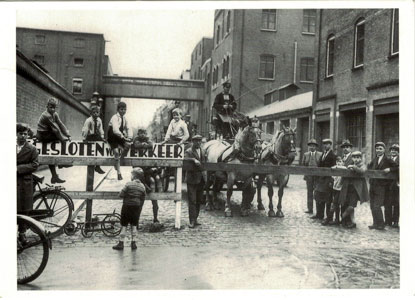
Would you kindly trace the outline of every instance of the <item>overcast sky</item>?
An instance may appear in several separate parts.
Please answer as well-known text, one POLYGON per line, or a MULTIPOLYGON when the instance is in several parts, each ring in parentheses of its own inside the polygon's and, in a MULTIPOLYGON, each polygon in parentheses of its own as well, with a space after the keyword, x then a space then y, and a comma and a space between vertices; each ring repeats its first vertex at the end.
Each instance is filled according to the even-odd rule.
MULTIPOLYGON (((190 58, 192 50, 202 37, 213 37, 214 10, 148 10, 106 10, 102 11, 90 10, 17 10, 16 23, 17 27, 24 27, 57 30, 87 32, 104 34, 106 42, 106 53, 110 58, 113 72, 121 76, 129 76, 177 79, 183 70, 190 68, 190 58)), ((146 126, 150 120, 155 109, 160 105, 162 101, 129 99, 124 99, 128 105, 128 112, 127 116, 135 126, 146 126), (146 114, 142 114, 144 105, 146 114)))

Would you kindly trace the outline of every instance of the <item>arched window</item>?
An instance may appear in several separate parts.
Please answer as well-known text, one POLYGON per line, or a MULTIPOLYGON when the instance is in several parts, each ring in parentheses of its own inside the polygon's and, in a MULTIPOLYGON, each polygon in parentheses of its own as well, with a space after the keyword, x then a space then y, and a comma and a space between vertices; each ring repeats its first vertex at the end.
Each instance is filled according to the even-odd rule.
POLYGON ((364 49, 365 29, 365 20, 363 19, 359 19, 355 26, 354 39, 354 62, 353 66, 356 68, 357 67, 363 66, 364 60, 364 49))
POLYGON ((335 40, 334 35, 330 35, 327 40, 326 51, 326 77, 329 77, 333 75, 334 67, 334 46, 335 40))

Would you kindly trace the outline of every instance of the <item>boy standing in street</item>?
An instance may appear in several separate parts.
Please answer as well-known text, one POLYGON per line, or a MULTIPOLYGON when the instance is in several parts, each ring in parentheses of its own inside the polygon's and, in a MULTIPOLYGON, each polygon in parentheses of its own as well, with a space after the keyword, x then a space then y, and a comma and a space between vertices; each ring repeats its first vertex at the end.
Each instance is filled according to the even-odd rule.
MULTIPOLYGON (((373 229, 382 230, 385 228, 385 224, 381 207, 384 206, 385 201, 389 195, 389 189, 392 182, 390 179, 382 179, 372 178, 369 180, 370 186, 370 206, 372 213, 373 220, 373 224, 369 226, 369 229, 373 229)), ((390 159, 385 154, 386 145, 382 142, 376 142, 375 147, 376 156, 369 164, 367 169, 376 170, 384 170, 385 173, 389 173, 392 168, 396 166, 395 162, 390 159)))
POLYGON ((201 163, 206 161, 205 155, 201 149, 202 136, 198 135, 194 135, 192 139, 192 147, 185 151, 185 158, 194 162, 195 166, 195 170, 188 170, 186 178, 187 184, 188 197, 189 217, 189 228, 193 228, 198 225, 202 225, 196 221, 199 215, 200 205, 202 199, 203 193, 203 188, 207 178, 206 179, 207 173, 201 169, 201 163))
POLYGON ((145 199, 146 192, 144 184, 142 182, 144 179, 144 173, 142 169, 137 167, 132 170, 131 175, 131 181, 126 183, 119 195, 120 198, 123 198, 123 203, 121 211, 121 227, 120 238, 118 244, 112 247, 115 250, 123 250, 126 234, 127 227, 130 223, 131 237, 131 246, 132 250, 136 250, 137 248, 135 240, 136 232, 138 225, 139 216, 140 212, 140 207, 145 199))
POLYGON ((385 206, 385 219, 386 225, 389 225, 395 228, 399 228, 399 169, 399 144, 393 144, 390 149, 391 159, 396 165, 389 170, 394 173, 398 177, 392 183, 390 187, 389 201, 385 206))
MULTIPOLYGON (((103 128, 102 121, 99 117, 100 113, 100 109, 98 106, 94 105, 90 107, 90 113, 91 115, 85 122, 82 130, 82 134, 84 141, 104 141, 104 132, 103 128)), ((99 165, 95 166, 95 171, 100 174, 104 174, 105 172, 98 166, 99 165)))

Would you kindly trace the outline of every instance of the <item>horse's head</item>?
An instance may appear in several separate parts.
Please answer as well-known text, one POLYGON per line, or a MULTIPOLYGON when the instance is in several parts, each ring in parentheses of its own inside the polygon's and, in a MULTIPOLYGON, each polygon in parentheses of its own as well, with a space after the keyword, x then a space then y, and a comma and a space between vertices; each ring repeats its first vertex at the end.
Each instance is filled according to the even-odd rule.
POLYGON ((235 137, 235 142, 237 146, 246 156, 251 157, 257 157, 261 149, 261 138, 260 133, 256 128, 251 126, 249 121, 248 126, 245 126, 242 130, 240 129, 235 137))
POLYGON ((288 164, 292 163, 296 155, 296 147, 295 149, 296 141, 296 129, 286 128, 284 125, 282 129, 279 133, 278 131, 277 135, 273 138, 272 144, 273 142, 274 153, 288 160, 288 164))

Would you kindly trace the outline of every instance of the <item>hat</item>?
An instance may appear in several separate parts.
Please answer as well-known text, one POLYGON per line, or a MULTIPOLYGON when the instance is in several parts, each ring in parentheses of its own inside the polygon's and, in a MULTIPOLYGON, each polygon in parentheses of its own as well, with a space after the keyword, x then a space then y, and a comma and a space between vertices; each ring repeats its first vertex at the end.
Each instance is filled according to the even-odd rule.
POLYGON ((355 151, 351 153, 352 157, 355 156, 357 156, 362 157, 362 153, 359 151, 355 151))
POLYGON ((28 125, 29 124, 23 123, 17 123, 16 126, 16 133, 25 132, 23 131, 28 131, 30 129, 28 125))
POLYGON ((224 87, 229 86, 230 88, 231 84, 231 83, 227 81, 223 83, 222 86, 224 87))
POLYGON ((397 150, 399 153, 399 144, 393 144, 390 148, 390 150, 397 150))
POLYGON ((56 106, 58 105, 58 101, 57 99, 52 97, 53 98, 49 98, 47 102, 47 105, 56 106))
POLYGON ((194 135, 192 138, 192 140, 201 140, 204 138, 202 136, 197 134, 198 135, 194 135))
POLYGON ((176 113, 181 116, 182 114, 181 110, 179 108, 175 108, 174 110, 173 108, 172 114, 176 113))
POLYGON ((250 120, 253 122, 258 122, 259 120, 256 115, 250 120))
POLYGON ((343 140, 341 145, 340 146, 341 148, 346 147, 353 147, 353 146, 348 139, 344 139, 346 140, 343 140))
POLYGON ((330 139, 323 139, 322 142, 323 144, 328 143, 333 144, 333 141, 330 139))
POLYGON ((376 142, 375 144, 375 148, 378 146, 382 146, 385 150, 386 148, 386 147, 384 143, 382 142, 376 142))
POLYGON ((318 144, 316 140, 314 139, 310 139, 307 144, 308 145, 314 144, 314 145, 318 146, 318 144))

